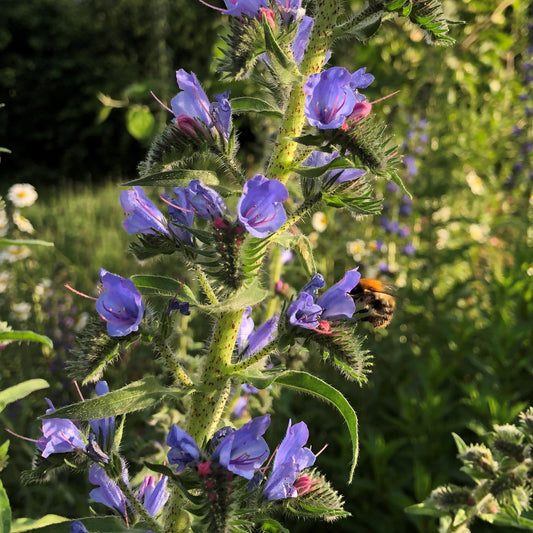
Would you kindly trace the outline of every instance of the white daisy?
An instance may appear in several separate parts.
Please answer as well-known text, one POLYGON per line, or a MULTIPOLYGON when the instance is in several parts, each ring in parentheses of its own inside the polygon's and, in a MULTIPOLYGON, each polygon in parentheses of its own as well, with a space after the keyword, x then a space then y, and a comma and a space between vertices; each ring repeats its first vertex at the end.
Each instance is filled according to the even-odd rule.
POLYGON ((7 288, 8 283, 9 279, 9 272, 7 271, 1 271, 0 274, 0 293, 4 293, 7 288))
POLYGON ((11 308, 12 313, 11 314, 13 318, 21 322, 25 321, 29 318, 31 310, 32 305, 24 301, 19 303, 12 303, 11 308))
POLYGON ((16 210, 13 214, 13 220, 19 230, 30 234, 34 233, 34 228, 31 222, 27 218, 23 216, 16 210))
POLYGON ((485 191, 484 185, 482 180, 476 173, 476 172, 472 170, 466 176, 466 180, 470 188, 474 194, 479 195, 483 194, 485 191))
POLYGON ((7 198, 12 202, 15 207, 27 207, 33 205, 37 199, 38 195, 34 187, 27 183, 19 183, 11 186, 8 191, 7 198))
POLYGON ((328 224, 328 220, 326 214, 320 211, 317 212, 313 214, 311 223, 314 230, 320 233, 322 233, 326 229, 328 224))
POLYGON ((5 248, 0 254, 0 263, 5 262, 11 263, 30 257, 31 253, 30 249, 26 246, 10 245, 5 248))
POLYGON ((6 235, 8 231, 9 227, 9 220, 7 214, 5 210, 0 210, 0 237, 2 237, 6 235))

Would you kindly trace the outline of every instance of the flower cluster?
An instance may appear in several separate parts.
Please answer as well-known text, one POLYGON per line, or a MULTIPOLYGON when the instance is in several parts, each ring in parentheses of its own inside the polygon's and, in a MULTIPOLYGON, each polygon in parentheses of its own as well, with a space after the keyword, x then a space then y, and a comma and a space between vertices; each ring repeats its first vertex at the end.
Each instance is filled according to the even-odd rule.
POLYGON ((303 288, 296 299, 289 306, 287 312, 289 322, 292 326, 296 326, 322 333, 329 331, 329 322, 341 319, 351 319, 356 309, 351 293, 360 280, 361 276, 357 268, 346 272, 344 278, 328 289, 318 298, 318 290, 326 286, 322 274, 315 274, 303 288))
MULTIPOLYGON (((229 217, 229 211, 222 197, 213 189, 205 185, 199 180, 192 180, 187 187, 175 187, 171 194, 165 193, 162 197, 168 205, 169 220, 167 222, 163 214, 147 197, 142 187, 135 186, 132 191, 122 191, 121 196, 121 204, 128 215, 123 225, 129 234, 141 233, 147 235, 159 233, 168 237, 172 236, 184 243, 192 245, 192 235, 186 228, 192 228, 194 217, 209 220, 220 227, 222 222, 229 217)), ((253 236, 263 238, 280 229, 286 220, 286 213, 283 204, 288 198, 288 192, 285 185, 274 179, 268 179, 261 175, 256 175, 244 184, 243 191, 237 205, 237 218, 241 226, 253 236)))
MULTIPOLYGON (((264 471, 261 467, 269 456, 269 448, 263 437, 270 423, 270 414, 253 419, 236 430, 230 427, 223 428, 215 433, 212 440, 215 450, 209 457, 201 450, 191 436, 176 425, 172 426, 167 438, 167 444, 170 448, 168 455, 169 464, 176 465, 178 474, 189 468, 195 467, 201 476, 207 477, 217 469, 222 468, 236 475, 251 481, 248 488, 253 489, 261 485, 264 478, 264 471)), ((265 501, 284 499, 298 496, 297 480, 301 472, 314 464, 316 456, 309 448, 304 447, 310 434, 304 421, 293 425, 289 422, 286 435, 277 449, 271 470, 262 490, 265 501)))

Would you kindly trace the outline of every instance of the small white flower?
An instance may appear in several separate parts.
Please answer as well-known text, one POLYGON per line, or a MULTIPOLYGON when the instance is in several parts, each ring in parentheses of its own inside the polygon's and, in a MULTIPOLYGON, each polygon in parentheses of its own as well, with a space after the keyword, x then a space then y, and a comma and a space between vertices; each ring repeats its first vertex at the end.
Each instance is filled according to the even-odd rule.
POLYGON ((87 324, 89 316, 88 312, 84 312, 79 315, 79 316, 74 318, 74 322, 73 327, 74 331, 78 333, 84 329, 87 324))
POLYGON ((352 241, 348 241, 346 244, 347 253, 351 255, 355 259, 353 260, 359 261, 366 252, 366 242, 360 239, 352 241))
POLYGON ((13 220, 15 224, 18 228, 21 231, 32 234, 35 230, 31 222, 27 218, 23 216, 16 210, 13 214, 13 220))
POLYGON ((44 299, 48 298, 52 293, 51 286, 52 283, 50 279, 46 279, 41 280, 41 282, 35 286, 34 290, 34 294, 44 299))
POLYGON ((1 271, 0 274, 0 293, 4 293, 7 288, 8 283, 9 279, 9 272, 7 271, 1 271))
POLYGON ((465 177, 468 184, 471 190, 474 194, 479 195, 484 194, 485 190, 482 179, 478 176, 474 170, 472 170, 465 177))
POLYGON ((27 258, 31 255, 30 249, 26 246, 10 245, 5 248, 0 254, 0 263, 6 262, 11 263, 27 258))
POLYGON ((18 303, 12 303, 11 308, 12 313, 11 314, 13 318, 21 322, 25 322, 29 318, 31 310, 31 304, 24 302, 18 303))
POLYGON ((328 225, 328 221, 325 213, 319 211, 315 213, 314 212, 311 223, 314 230, 320 233, 322 233, 326 229, 328 225))
POLYGON ((0 237, 2 237, 6 235, 8 231, 9 227, 9 220, 7 214, 5 210, 0 210, 0 237))
POLYGON ((437 237, 436 248, 438 249, 442 249, 446 247, 450 239, 450 234, 448 230, 443 228, 437 230, 437 237))
POLYGON ((7 198, 12 202, 15 207, 27 207, 33 205, 37 199, 38 195, 34 187, 27 183, 19 183, 11 186, 8 191, 7 198))
POLYGON ((309 241, 313 250, 317 246, 319 238, 319 234, 315 231, 316 232, 311 232, 308 236, 309 241))
POLYGON ((474 240, 480 243, 484 242, 488 239, 490 228, 485 224, 471 224, 469 229, 470 235, 474 240))
POLYGON ((445 222, 449 221, 451 214, 452 209, 448 206, 444 206, 433 213, 431 217, 433 221, 438 222, 445 222))

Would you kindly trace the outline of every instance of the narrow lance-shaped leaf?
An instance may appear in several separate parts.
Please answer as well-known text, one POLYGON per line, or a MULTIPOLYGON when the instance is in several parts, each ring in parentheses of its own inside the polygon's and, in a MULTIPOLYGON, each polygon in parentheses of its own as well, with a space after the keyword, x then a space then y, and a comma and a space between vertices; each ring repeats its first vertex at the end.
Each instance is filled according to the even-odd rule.
POLYGON ((283 114, 271 104, 264 100, 253 97, 238 97, 230 100, 232 111, 235 114, 250 112, 258 113, 275 118, 282 118, 283 114))
POLYGON ((177 392, 166 388, 154 377, 149 376, 124 387, 101 396, 56 409, 53 413, 41 416, 41 418, 63 418, 81 420, 89 420, 121 415, 151 407, 160 402, 165 395, 177 392))
POLYGON ((27 341, 38 342, 46 345, 51 349, 53 349, 53 344, 52 340, 48 337, 31 331, 5 331, 0 333, 0 341, 27 341))
POLYGON ((9 404, 21 399, 33 392, 39 390, 50 387, 49 386, 48 382, 42 379, 31 379, 5 389, 0 392, 0 413, 9 404))
POLYGON ((298 371, 287 371, 276 375, 267 377, 257 377, 250 373, 246 373, 243 377, 244 381, 260 389, 264 389, 273 383, 315 396, 330 403, 337 409, 344 419, 348 427, 352 445, 352 464, 349 472, 348 483, 352 482, 354 471, 357 463, 359 446, 358 445, 358 423, 357 416, 354 410, 342 393, 324 381, 306 372, 298 371))
POLYGON ((122 186, 152 186, 156 187, 163 186, 167 187, 186 186, 193 180, 202 180, 205 185, 217 185, 219 182, 216 172, 208 170, 180 169, 177 168, 164 171, 156 172, 152 174, 147 174, 139 178, 123 183, 122 186))
POLYGON ((186 285, 178 280, 164 276, 150 275, 133 275, 131 278, 135 285, 143 295, 154 295, 171 298, 175 296, 179 299, 195 304, 197 301, 193 291, 186 285))

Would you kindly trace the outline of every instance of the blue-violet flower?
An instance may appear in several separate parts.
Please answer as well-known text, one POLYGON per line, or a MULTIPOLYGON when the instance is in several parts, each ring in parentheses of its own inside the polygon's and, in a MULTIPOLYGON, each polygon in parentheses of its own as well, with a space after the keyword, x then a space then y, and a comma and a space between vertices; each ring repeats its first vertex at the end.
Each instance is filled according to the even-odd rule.
POLYGON ((258 238, 263 238, 271 233, 276 231, 283 225, 286 220, 286 213, 282 204, 288 199, 288 192, 286 186, 278 180, 272 179, 268 179, 262 175, 256 175, 245 183, 243 189, 243 193, 238 202, 237 208, 239 220, 249 233, 258 238))
POLYGON ((144 304, 142 300, 141 295, 131 280, 123 278, 109 272, 102 268, 100 271, 100 280, 103 286, 104 291, 96 301, 96 308, 101 317, 107 322, 107 330, 110 336, 124 336, 134 331, 137 331, 144 314, 144 304))
POLYGON ((138 233, 147 234, 156 234, 157 232, 169 235, 168 228, 164 217, 160 210, 148 199, 143 188, 139 186, 134 186, 132 190, 122 191, 120 195, 120 202, 124 210, 128 215, 122 224, 125 230, 131 235, 138 233))

